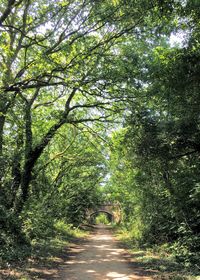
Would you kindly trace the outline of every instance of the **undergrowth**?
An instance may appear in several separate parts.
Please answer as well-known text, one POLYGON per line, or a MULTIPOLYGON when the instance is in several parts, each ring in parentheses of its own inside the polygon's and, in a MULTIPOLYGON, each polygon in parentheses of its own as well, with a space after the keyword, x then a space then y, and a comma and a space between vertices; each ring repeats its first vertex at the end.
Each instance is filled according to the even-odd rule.
POLYGON ((165 243, 158 245, 141 244, 138 240, 134 239, 131 232, 123 228, 116 228, 116 235, 117 237, 129 251, 134 262, 138 263, 142 267, 147 270, 154 271, 154 279, 161 280, 200 280, 200 271, 198 265, 186 262, 181 262, 177 256, 181 256, 183 248, 178 242, 174 243, 175 244, 165 243))
POLYGON ((70 225, 61 220, 57 220, 54 224, 51 230, 51 235, 47 236, 40 237, 36 237, 29 242, 22 244, 17 243, 15 244, 11 241, 7 243, 4 241, 4 246, 0 248, 0 279, 13 280, 17 279, 22 280, 27 280, 38 279, 36 273, 33 273, 37 266, 52 267, 58 262, 66 255, 66 249, 75 239, 79 238, 83 238, 87 236, 89 232, 81 230, 70 225))

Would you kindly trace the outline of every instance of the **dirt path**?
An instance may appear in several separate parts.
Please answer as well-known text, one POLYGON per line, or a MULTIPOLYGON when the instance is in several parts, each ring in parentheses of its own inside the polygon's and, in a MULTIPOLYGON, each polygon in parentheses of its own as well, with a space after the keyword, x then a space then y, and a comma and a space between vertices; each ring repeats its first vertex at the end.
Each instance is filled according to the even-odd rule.
POLYGON ((130 258, 124 249, 120 248, 118 243, 111 234, 110 230, 103 228, 99 228, 91 237, 85 244, 77 245, 71 248, 70 256, 65 265, 63 265, 61 269, 60 274, 62 280, 109 280, 113 279, 120 280, 129 280, 133 279, 138 280, 148 280, 152 279, 150 271, 146 271, 133 262, 130 262, 130 258))

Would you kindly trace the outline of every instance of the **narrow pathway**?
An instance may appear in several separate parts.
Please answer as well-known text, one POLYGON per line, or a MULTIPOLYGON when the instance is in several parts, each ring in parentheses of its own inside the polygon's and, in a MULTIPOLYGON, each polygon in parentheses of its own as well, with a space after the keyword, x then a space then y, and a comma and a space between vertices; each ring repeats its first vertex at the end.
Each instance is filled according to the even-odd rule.
POLYGON ((109 230, 104 228, 99 228, 91 237, 89 241, 84 244, 77 245, 72 248, 71 247, 70 256, 66 263, 62 268, 60 274, 62 280, 115 280, 129 280, 133 279, 138 280, 151 280, 151 273, 143 270, 143 269, 133 262, 130 262, 130 258, 126 258, 126 251, 118 246, 118 242, 114 238, 109 230))

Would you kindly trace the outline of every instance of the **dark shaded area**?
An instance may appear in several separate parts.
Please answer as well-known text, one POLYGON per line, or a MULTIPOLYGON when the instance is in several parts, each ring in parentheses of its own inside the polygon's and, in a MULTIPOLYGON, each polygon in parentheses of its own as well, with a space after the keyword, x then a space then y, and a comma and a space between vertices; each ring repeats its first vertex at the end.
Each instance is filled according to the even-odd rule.
MULTIPOLYGON (((79 248, 79 244, 83 244, 89 241, 83 238, 77 238, 70 234, 65 234, 65 236, 60 237, 60 242, 66 242, 66 245, 69 241, 71 245, 67 245, 63 246, 59 242, 55 242, 51 238, 47 238, 38 243, 31 248, 27 248, 25 252, 22 246, 22 257, 11 261, 11 263, 5 263, 0 270, 0 279, 10 280, 14 280, 19 279, 20 274, 27 275, 33 279, 43 279, 47 280, 59 278, 59 270, 66 262, 71 254, 71 250, 75 247, 79 248)), ((20 250, 18 247, 18 251, 20 250)))

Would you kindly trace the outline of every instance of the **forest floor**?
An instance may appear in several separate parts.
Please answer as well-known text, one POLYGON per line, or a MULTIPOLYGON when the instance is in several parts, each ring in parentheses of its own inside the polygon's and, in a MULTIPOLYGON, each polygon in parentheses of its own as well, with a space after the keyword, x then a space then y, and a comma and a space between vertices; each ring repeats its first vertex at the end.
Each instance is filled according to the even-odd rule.
POLYGON ((25 280, 51 280, 55 279, 60 280, 127 280, 135 279, 133 280, 170 279, 176 280, 187 279, 200 279, 187 276, 187 277, 180 273, 177 273, 176 268, 172 263, 173 271, 165 271, 164 273, 160 273, 159 267, 161 266, 170 266, 169 263, 151 256, 152 263, 145 262, 148 258, 143 251, 134 252, 130 253, 114 236, 111 229, 109 228, 99 226, 95 228, 93 232, 87 237, 73 240, 64 248, 52 251, 48 256, 48 258, 30 258, 28 262, 23 264, 18 263, 11 267, 0 269, 0 279, 12 280, 16 279, 25 280), (158 262, 160 266, 157 266, 158 262))

